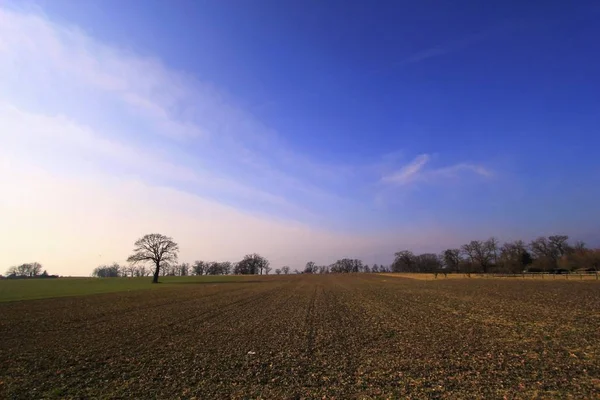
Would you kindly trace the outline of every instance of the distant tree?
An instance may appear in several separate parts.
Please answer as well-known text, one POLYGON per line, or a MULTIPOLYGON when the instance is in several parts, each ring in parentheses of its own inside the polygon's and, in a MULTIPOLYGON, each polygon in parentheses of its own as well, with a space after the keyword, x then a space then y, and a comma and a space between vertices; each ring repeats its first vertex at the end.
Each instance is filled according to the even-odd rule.
POLYGON ((521 273, 532 261, 531 256, 527 250, 525 243, 518 239, 517 241, 504 243, 500 249, 499 266, 504 272, 515 273, 521 273))
POLYGON ((303 273, 308 274, 318 273, 317 272, 317 268, 316 264, 312 261, 310 261, 306 263, 303 273))
POLYGON ((275 273, 278 275, 280 275, 282 271, 280 270, 282 269, 277 268, 276 270, 275 268, 275 273))
POLYGON ((179 250, 178 244, 174 242, 172 238, 159 234, 147 234, 135 242, 134 247, 134 253, 129 257, 127 261, 135 264, 139 263, 152 262, 155 268, 152 283, 158 283, 159 274, 162 266, 165 267, 171 263, 176 263, 179 250))
POLYGON ((442 254, 442 258, 446 267, 448 271, 457 273, 460 271, 461 255, 460 257, 461 252, 460 249, 446 249, 442 254))
POLYGON ((593 269, 597 274, 600 270, 600 249, 593 249, 589 250, 586 250, 581 253, 583 267, 593 269))
POLYGON ((201 261, 195 261, 193 265, 192 266, 192 271, 194 275, 198 275, 199 276, 204 275, 206 270, 206 266, 205 262, 201 261))
POLYGON ((379 266, 376 264, 374 264, 371 270, 372 270, 373 273, 378 273, 379 271, 379 266))
POLYGON ((571 251, 563 255, 559 260, 558 264, 560 268, 572 270, 577 270, 600 271, 600 249, 587 249, 583 243, 584 242, 577 242, 573 247, 571 251))
POLYGON ((497 241, 493 238, 486 241, 480 241, 474 240, 469 243, 462 246, 461 249, 467 258, 471 265, 476 266, 482 273, 487 273, 490 266, 496 256, 497 241))
POLYGON ((587 250, 587 246, 586 246, 585 242, 578 240, 580 241, 576 241, 572 247, 572 250, 575 251, 583 251, 587 250))
POLYGON ((232 263, 228 261, 226 261, 221 263, 220 264, 220 273, 223 275, 227 275, 231 273, 232 267, 232 263))
POLYGON ((175 274, 175 267, 177 266, 172 265, 168 262, 162 262, 161 265, 160 272, 160 276, 174 276, 175 274))
POLYGON ((265 258, 257 254, 249 254, 244 257, 240 262, 238 262, 235 268, 235 274, 262 274, 265 269, 269 266, 269 261, 265 258))
POLYGON ((529 243, 529 247, 536 258, 540 258, 545 257, 552 258, 553 256, 551 248, 548 241, 546 237, 539 237, 529 243))
POLYGON ((440 272, 442 264, 439 257, 435 254, 431 253, 424 253, 426 254, 421 254, 415 257, 414 264, 414 272, 420 272, 429 273, 440 272))
POLYGON ((556 235, 548 237, 548 241, 550 246, 553 250, 558 258, 570 253, 572 249, 568 243, 569 236, 565 235, 556 235))
POLYGON ((344 258, 337 261, 328 267, 331 273, 351 273, 360 272, 364 269, 362 261, 358 259, 352 259, 344 258))
POLYGON ((137 267, 135 265, 131 264, 129 265, 120 267, 121 275, 124 277, 133 277, 135 276, 137 271, 137 267))
POLYGON ((220 270, 220 266, 218 262, 214 261, 212 262, 207 262, 206 265, 206 275, 219 275, 220 270))
POLYGON ((18 266, 14 266, 9 268, 7 272, 7 275, 14 278, 31 278, 39 276, 42 270, 42 265, 36 261, 31 263, 25 263, 18 266))
POLYGON ((290 267, 289 266, 285 266, 281 268, 283 274, 289 274, 290 270, 290 267))
MULTIPOLYGON (((232 263, 228 261, 222 262, 218 262, 214 261, 212 262, 208 262, 196 261, 193 268, 195 274, 200 275, 203 273, 207 275, 227 275, 231 273, 232 267, 232 263)), ((234 273, 240 273, 236 270, 235 270, 234 273)), ((237 263, 235 268, 239 268, 237 263)))
POLYGON ((188 276, 190 272, 190 267, 189 263, 182 263, 177 266, 177 275, 182 276, 188 276))
POLYGON ((564 235, 553 235, 555 236, 544 237, 540 237, 530 242, 529 246, 531 251, 535 256, 534 265, 537 269, 544 270, 551 270, 557 268, 559 259, 572 251, 572 250, 568 243, 568 236, 564 235))
POLYGON ((147 269, 145 265, 141 264, 142 265, 135 266, 135 276, 140 277, 144 277, 148 276, 151 272, 149 269, 147 269))
POLYGON ((32 277, 39 276, 42 271, 42 266, 41 264, 37 262, 34 262, 29 264, 29 276, 32 277))
POLYGON ((490 237, 484 244, 486 247, 488 252, 489 252, 492 264, 495 265, 497 264, 499 252, 499 244, 498 240, 494 237, 490 237))
POLYGON ((111 265, 101 265, 94 269, 92 276, 103 278, 114 278, 123 276, 124 272, 122 267, 116 262, 111 265))
POLYGON ((364 266, 362 260, 358 259, 353 259, 352 262, 352 272, 356 273, 364 271, 364 266))
POLYGON ((410 250, 404 250, 399 252, 395 253, 395 258, 392 264, 391 268, 393 272, 415 272, 415 263, 416 261, 415 256, 410 250))

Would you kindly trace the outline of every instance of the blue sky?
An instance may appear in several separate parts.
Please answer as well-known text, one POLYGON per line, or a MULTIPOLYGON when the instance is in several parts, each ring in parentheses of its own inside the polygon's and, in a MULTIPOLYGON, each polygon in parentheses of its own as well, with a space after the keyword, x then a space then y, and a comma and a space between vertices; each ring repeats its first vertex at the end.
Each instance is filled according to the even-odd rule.
POLYGON ((592 2, 436 2, 126 1, 50 1, 7 3, 0 7, 0 73, 5 77, 0 84, 0 135, 6 145, 1 153, 7 185, 21 193, 0 209, 24 233, 15 236, 15 227, 4 224, 15 264, 23 257, 45 258, 71 274, 93 269, 98 260, 85 251, 77 259, 61 259, 58 244, 89 236, 81 249, 102 242, 104 258, 124 260, 136 235, 158 227, 182 241, 183 257, 207 259, 233 259, 251 251, 262 252, 277 262, 301 265, 310 258, 322 263, 344 256, 364 257, 366 261, 386 262, 396 250, 438 251, 474 238, 493 236, 506 240, 561 232, 600 245, 598 199, 600 102, 599 7, 592 2), (31 252, 26 232, 40 224, 49 232, 61 231, 54 244, 31 252), (54 206, 33 202, 30 196, 49 189, 54 206), (77 219, 100 211, 102 216, 81 225, 77 219), (76 234, 58 223, 60 219, 84 230, 76 234), (105 207, 99 198, 110 198, 113 209, 105 207), (114 229, 124 245, 115 245, 114 229), (73 198, 88 199, 75 206, 73 198))

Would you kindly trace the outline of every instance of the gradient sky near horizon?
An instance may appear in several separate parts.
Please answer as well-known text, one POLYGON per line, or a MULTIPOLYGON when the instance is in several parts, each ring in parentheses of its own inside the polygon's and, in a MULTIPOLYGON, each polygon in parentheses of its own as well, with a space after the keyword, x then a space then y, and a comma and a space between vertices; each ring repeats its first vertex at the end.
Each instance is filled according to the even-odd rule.
POLYGON ((494 235, 502 241, 561 233, 599 247, 600 145, 600 7, 594 2, 458 1, 454 2, 242 1, 90 1, 0 1, 0 214, 1 272, 15 264, 37 260, 51 273, 88 276, 96 265, 126 260, 137 238, 150 231, 168 234, 181 244, 180 260, 239 260, 245 253, 258 252, 270 259, 275 268, 286 264, 299 269, 309 260, 326 264, 343 257, 358 257, 370 263, 389 263, 397 250, 437 251, 494 235))

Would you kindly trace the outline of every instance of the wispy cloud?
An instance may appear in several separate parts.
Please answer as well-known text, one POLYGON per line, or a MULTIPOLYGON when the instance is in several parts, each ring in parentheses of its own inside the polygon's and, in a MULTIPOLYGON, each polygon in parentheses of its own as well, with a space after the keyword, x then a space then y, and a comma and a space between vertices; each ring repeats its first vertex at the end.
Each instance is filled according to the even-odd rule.
POLYGON ((414 160, 397 171, 383 177, 382 180, 384 182, 402 185, 406 184, 414 180, 419 177, 420 173, 425 165, 429 162, 430 156, 426 154, 418 155, 414 160))
POLYGON ((432 176, 442 178, 455 178, 459 177, 461 173, 472 173, 479 176, 486 178, 490 178, 494 175, 492 171, 480 165, 468 163, 460 163, 447 167, 445 167, 430 171, 429 174, 432 176))
POLYGON ((381 178, 381 182, 392 185, 399 186, 404 186, 416 182, 425 182, 432 183, 439 182, 444 179, 455 179, 469 173, 488 178, 493 175, 490 170, 480 165, 469 163, 460 163, 448 166, 436 168, 427 168, 427 164, 429 164, 432 157, 427 154, 421 154, 416 157, 409 163, 403 166, 399 169, 390 173, 386 174, 381 178))
POLYGON ((456 40, 451 41, 429 48, 421 50, 399 61, 392 64, 391 67, 398 67, 423 61, 433 58, 438 57, 456 52, 483 41, 490 36, 491 32, 487 31, 479 33, 456 40))
POLYGON ((442 43, 420 50, 402 58, 399 60, 390 64, 389 68, 401 67, 407 65, 416 63, 458 52, 485 41, 496 36, 510 31, 519 25, 513 20, 500 23, 484 29, 478 32, 455 39, 442 41, 442 43))
MULTIPOLYGON (((293 150, 273 131, 237 105, 234 99, 211 84, 169 68, 160 61, 101 43, 77 28, 56 24, 41 14, 0 9, 0 75, 12 78, 0 80, 0 100, 29 115, 39 114, 40 119, 66 115, 70 125, 85 126, 85 132, 68 138, 55 129, 52 134, 59 135, 64 146, 81 144, 83 134, 90 140, 102 141, 101 145, 87 145, 87 151, 102 152, 105 157, 112 151, 121 159, 129 157, 139 165, 154 165, 145 171, 137 169, 141 177, 150 179, 150 171, 159 170, 172 172, 165 183, 187 188, 218 199, 224 192, 231 202, 250 210, 267 210, 283 213, 291 218, 305 219, 309 209, 341 199, 329 189, 329 183, 341 178, 348 170, 342 166, 323 164, 293 150), (130 155, 119 155, 129 148, 130 155), (307 213, 296 214, 303 207, 307 213)), ((33 129, 30 134, 43 131, 33 129)), ((50 132, 45 128, 43 136, 50 132)))

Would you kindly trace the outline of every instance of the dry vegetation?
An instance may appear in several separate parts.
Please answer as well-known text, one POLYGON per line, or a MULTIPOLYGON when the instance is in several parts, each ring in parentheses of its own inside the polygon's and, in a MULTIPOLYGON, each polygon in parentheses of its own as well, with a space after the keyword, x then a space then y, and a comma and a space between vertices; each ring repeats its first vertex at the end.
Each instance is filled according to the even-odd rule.
POLYGON ((600 390, 600 285, 594 281, 560 281, 483 279, 422 281, 365 274, 312 276, 250 277, 243 282, 182 284, 157 290, 26 301, 0 304, 0 398, 240 398, 565 398, 593 398, 600 390))
POLYGON ((451 273, 447 274, 441 273, 401 273, 381 273, 380 276, 385 276, 399 278, 407 278, 421 280, 434 280, 457 279, 500 279, 517 280, 524 279, 529 280, 533 279, 550 280, 600 280, 600 275, 593 273, 576 273, 562 274, 540 273, 505 274, 477 274, 451 273))

